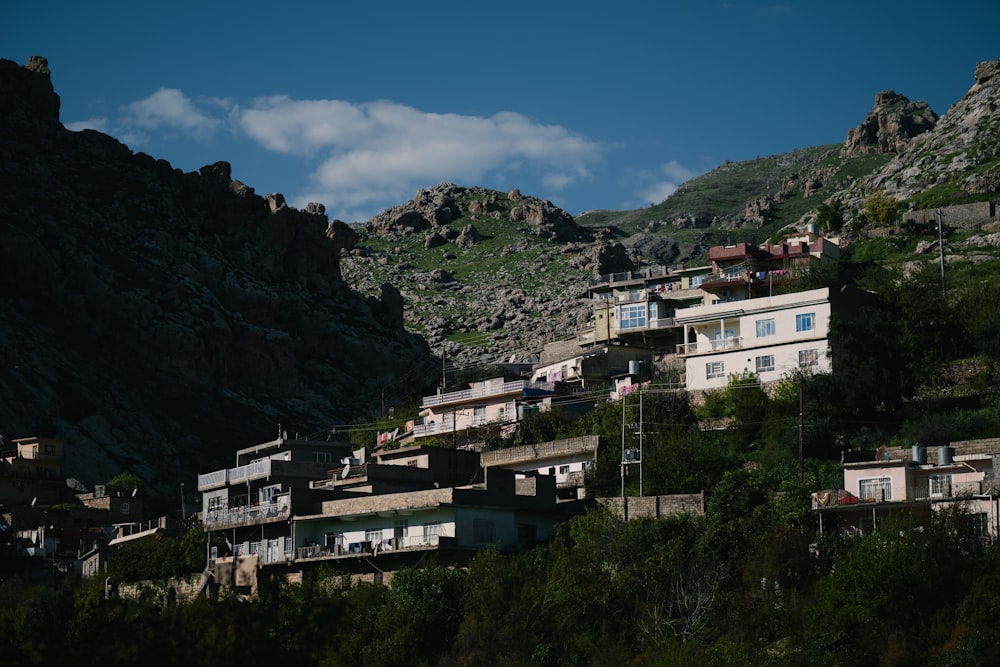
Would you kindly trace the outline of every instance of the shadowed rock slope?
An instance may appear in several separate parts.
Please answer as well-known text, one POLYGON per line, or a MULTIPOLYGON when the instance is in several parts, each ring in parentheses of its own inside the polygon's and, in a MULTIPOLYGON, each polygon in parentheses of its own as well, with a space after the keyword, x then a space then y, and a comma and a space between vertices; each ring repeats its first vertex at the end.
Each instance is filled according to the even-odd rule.
POLYGON ((36 435, 66 440, 66 473, 91 485, 130 470, 155 485, 170 487, 197 472, 228 463, 234 449, 273 438, 279 426, 304 435, 365 415, 386 396, 388 404, 424 389, 420 383, 437 365, 423 339, 404 330, 400 294, 386 285, 378 299, 354 292, 342 278, 339 254, 355 244, 357 234, 342 222, 329 222, 320 204, 301 211, 286 206, 281 195, 257 196, 251 188, 231 179, 229 165, 221 162, 187 174, 96 131, 70 132, 59 123, 59 105, 44 58, 33 58, 25 67, 0 59, 0 366, 0 432, 9 438, 36 435))

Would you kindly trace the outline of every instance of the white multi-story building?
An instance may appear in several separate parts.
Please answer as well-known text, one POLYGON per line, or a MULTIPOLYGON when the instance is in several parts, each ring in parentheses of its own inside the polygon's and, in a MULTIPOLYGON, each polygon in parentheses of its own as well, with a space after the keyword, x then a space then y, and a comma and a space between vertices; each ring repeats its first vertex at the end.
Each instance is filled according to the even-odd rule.
POLYGON ((801 369, 811 373, 826 373, 832 370, 828 339, 831 317, 829 287, 800 292, 718 303, 685 309, 674 320, 683 327, 683 343, 677 346, 677 353, 685 359, 686 383, 688 390, 716 389, 726 385, 730 376, 752 371, 764 383, 776 381, 801 369))

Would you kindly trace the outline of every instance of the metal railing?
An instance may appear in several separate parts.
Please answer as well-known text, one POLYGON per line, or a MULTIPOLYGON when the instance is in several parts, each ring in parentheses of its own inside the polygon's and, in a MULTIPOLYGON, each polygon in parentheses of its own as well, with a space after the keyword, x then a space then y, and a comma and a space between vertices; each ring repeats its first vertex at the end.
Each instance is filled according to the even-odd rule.
POLYGON ((203 522, 206 527, 217 527, 228 524, 255 523, 270 519, 287 517, 289 513, 289 503, 286 496, 277 501, 268 503, 242 505, 233 507, 210 508, 204 517, 203 522))

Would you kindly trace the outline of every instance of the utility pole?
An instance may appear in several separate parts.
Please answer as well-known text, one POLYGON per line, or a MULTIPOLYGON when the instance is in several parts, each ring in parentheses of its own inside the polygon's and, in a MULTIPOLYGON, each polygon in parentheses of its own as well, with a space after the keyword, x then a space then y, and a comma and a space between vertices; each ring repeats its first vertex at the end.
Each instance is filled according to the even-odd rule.
POLYGON ((803 413, 803 374, 801 368, 798 374, 799 388, 799 444, 798 458, 799 460, 799 474, 800 482, 803 482, 803 432, 804 428, 803 413))
POLYGON ((943 212, 939 207, 936 212, 939 235, 939 246, 940 268, 941 275, 942 295, 944 295, 945 289, 945 270, 943 246, 943 212))

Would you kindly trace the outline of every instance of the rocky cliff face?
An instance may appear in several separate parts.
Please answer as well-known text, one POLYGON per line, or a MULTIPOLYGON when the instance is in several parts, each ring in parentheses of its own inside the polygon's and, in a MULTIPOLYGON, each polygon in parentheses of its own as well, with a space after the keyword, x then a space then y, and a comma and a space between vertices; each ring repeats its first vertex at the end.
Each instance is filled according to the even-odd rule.
POLYGON ((444 183, 418 192, 413 200, 388 209, 360 227, 358 247, 344 258, 345 273, 352 284, 373 295, 384 282, 398 286, 404 298, 407 319, 423 333, 432 347, 459 365, 495 363, 513 354, 516 361, 527 362, 544 342, 572 334, 576 326, 584 324, 590 314, 584 302, 590 275, 634 269, 630 251, 607 229, 590 229, 578 226, 572 216, 547 201, 524 195, 516 189, 508 193, 444 183))
POLYGON ((873 190, 882 189, 900 199, 948 183, 970 194, 1000 193, 1000 172, 995 164, 1000 155, 1000 59, 981 63, 975 69, 975 83, 962 99, 951 106, 936 124, 933 131, 921 135, 905 145, 894 159, 866 183, 867 188, 873 190))
POLYGON ((52 436, 67 441, 67 473, 93 485, 127 469, 168 488, 197 472, 228 463, 234 449, 274 438, 279 424, 304 435, 365 416, 386 396, 388 404, 424 390, 420 368, 437 368, 424 340, 404 330, 399 292, 385 285, 377 296, 365 297, 351 289, 341 276, 340 254, 355 244, 357 234, 344 223, 328 220, 320 204, 301 211, 288 207, 279 193, 262 197, 231 177, 229 165, 221 162, 187 174, 95 131, 69 132, 59 123, 59 104, 44 59, 35 58, 25 67, 0 59, 0 364, 0 432, 9 437, 52 436))
POLYGON ((933 129, 938 120, 938 116, 925 101, 911 102, 908 98, 888 89, 877 94, 875 100, 875 105, 860 126, 851 129, 841 151, 842 155, 847 157, 868 154, 899 154, 913 138, 933 129))

